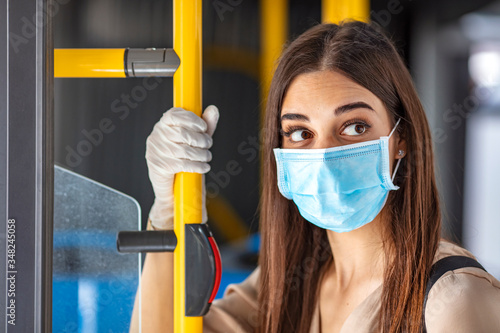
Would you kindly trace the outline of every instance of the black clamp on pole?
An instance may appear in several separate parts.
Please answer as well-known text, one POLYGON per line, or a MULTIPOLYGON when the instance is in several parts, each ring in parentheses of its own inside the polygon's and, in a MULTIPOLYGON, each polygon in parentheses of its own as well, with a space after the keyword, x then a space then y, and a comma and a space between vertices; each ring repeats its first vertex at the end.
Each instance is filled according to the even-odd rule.
POLYGON ((177 243, 177 239, 173 230, 164 230, 160 231, 119 231, 117 238, 117 250, 122 253, 155 252, 172 252, 175 250, 177 243))
MULTIPOLYGON (((207 313, 211 304, 214 299, 220 284, 222 272, 221 256, 217 245, 210 230, 206 224, 185 224, 185 285, 186 287, 185 316, 202 316, 207 313)), ((149 252, 173 252, 177 244, 177 239, 173 230, 164 230, 160 231, 122 231, 117 234, 117 248, 119 252, 126 253, 149 252)))

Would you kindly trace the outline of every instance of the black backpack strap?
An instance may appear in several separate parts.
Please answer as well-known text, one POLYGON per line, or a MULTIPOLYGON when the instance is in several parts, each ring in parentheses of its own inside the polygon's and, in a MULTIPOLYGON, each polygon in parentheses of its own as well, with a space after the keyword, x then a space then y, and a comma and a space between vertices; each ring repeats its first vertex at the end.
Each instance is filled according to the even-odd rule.
POLYGON ((432 266, 429 280, 428 281, 425 294, 423 312, 423 332, 426 333, 425 316, 425 311, 428 295, 432 287, 446 272, 462 268, 469 267, 474 267, 479 268, 486 271, 482 265, 474 259, 469 257, 463 256, 449 256, 439 260, 432 266))

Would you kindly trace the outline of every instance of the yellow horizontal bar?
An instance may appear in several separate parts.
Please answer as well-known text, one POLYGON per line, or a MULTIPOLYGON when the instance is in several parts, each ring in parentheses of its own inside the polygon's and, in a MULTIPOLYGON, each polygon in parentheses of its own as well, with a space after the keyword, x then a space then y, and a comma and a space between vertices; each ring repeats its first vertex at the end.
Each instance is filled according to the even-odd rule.
POLYGON ((120 49, 54 49, 54 77, 59 78, 109 78, 113 77, 126 78, 125 71, 124 58, 125 48, 120 49))

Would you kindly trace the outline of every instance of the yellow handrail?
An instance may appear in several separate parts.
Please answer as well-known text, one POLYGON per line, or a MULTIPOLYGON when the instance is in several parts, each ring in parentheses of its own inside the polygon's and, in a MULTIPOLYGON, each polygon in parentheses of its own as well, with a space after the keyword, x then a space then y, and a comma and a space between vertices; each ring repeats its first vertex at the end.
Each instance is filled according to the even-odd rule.
POLYGON ((54 77, 59 78, 107 78, 146 77, 157 76, 166 77, 173 76, 179 65, 180 60, 175 52, 171 49, 159 48, 135 49, 123 48, 121 49, 54 49, 54 77))
POLYGON ((369 0, 322 0, 322 23, 338 23, 345 19, 354 19, 363 21, 367 22, 369 19, 369 11, 370 5, 369 0))
POLYGON ((54 49, 54 77, 64 78, 65 77, 77 77, 86 78, 90 77, 99 78, 106 78, 113 77, 126 78, 124 61, 125 47, 118 49, 54 49))
POLYGON ((261 29, 260 31, 261 47, 261 58, 260 62, 261 84, 261 117, 260 121, 262 126, 265 112, 265 107, 267 96, 273 75, 276 62, 281 53, 283 46, 286 42, 288 34, 288 0, 260 0, 261 29))
MULTIPOLYGON (((181 60, 180 66, 174 75, 174 106, 184 108, 201 116, 202 110, 202 0, 173 0, 174 40, 174 49, 181 60)), ((202 333, 203 329, 202 317, 185 317, 185 223, 202 223, 202 199, 201 195, 202 175, 193 173, 180 173, 175 176, 174 191, 175 200, 174 217, 174 230, 178 240, 177 246, 174 252, 174 332, 202 333)))

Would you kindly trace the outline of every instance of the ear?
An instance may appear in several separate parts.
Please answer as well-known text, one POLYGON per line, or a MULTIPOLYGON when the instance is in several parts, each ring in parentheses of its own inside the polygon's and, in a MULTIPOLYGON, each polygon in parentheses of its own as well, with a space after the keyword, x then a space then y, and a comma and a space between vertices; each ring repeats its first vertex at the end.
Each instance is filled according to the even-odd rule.
POLYGON ((404 139, 399 133, 397 137, 398 139, 396 146, 396 150, 394 158, 396 159, 400 159, 406 156, 407 154, 407 147, 405 139, 404 139))

